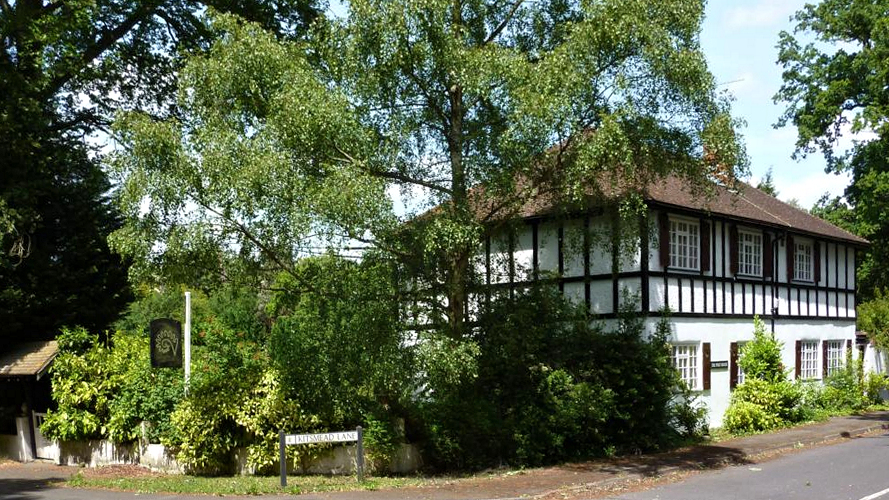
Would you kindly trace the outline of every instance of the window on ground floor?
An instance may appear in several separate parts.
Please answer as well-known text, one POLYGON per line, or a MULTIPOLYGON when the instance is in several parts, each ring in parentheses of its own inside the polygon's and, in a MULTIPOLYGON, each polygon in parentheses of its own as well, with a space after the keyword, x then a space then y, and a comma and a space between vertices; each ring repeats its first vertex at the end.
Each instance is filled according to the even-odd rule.
POLYGON ((801 341, 800 358, 801 361, 800 374, 801 379, 814 379, 818 378, 818 366, 819 362, 818 347, 818 341, 801 341))
POLYGON ((843 368, 845 363, 845 340, 831 340, 827 342, 827 362, 828 376, 843 368))
MULTIPOLYGON (((743 384, 745 380, 745 373, 739 362, 737 365, 737 385, 743 384)), ((737 347, 739 355, 738 356, 738 360, 741 359, 744 347, 746 344, 746 342, 738 342, 737 347)))
POLYGON ((673 346, 672 355, 672 362, 675 368, 679 371, 682 381, 691 389, 698 389, 698 349, 696 344, 681 344, 673 346))

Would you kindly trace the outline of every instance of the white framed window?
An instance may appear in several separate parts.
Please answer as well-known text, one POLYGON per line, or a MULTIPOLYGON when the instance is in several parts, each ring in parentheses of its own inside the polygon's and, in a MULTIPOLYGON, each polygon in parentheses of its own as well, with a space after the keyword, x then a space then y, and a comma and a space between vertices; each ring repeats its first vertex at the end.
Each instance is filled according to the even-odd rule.
POLYGON ((699 223, 694 221, 670 218, 670 267, 689 270, 698 270, 700 266, 699 254, 700 248, 700 242, 699 223))
POLYGON ((762 276, 763 262, 763 238, 762 233, 746 231, 738 231, 738 273, 743 275, 762 276))
POLYGON ((697 344, 680 344, 672 346, 672 362, 674 367, 679 371, 681 379, 690 389, 698 389, 698 348, 697 344))
MULTIPOLYGON (((737 380, 736 384, 739 385, 743 384, 746 378, 745 373, 739 362, 738 364, 737 362, 737 380)), ((737 344, 738 358, 738 362, 742 358, 743 349, 747 342, 738 342, 737 344)))
POLYGON ((832 374, 836 371, 843 368, 845 364, 845 340, 831 340, 827 342, 827 360, 828 376, 832 374))
POLYGON ((794 241, 795 250, 794 255, 795 262, 794 269, 794 279, 801 281, 813 281, 813 250, 811 242, 801 241, 794 241))
POLYGON ((800 375, 801 379, 814 379, 818 378, 820 355, 819 357, 818 341, 801 341, 801 359, 800 375))

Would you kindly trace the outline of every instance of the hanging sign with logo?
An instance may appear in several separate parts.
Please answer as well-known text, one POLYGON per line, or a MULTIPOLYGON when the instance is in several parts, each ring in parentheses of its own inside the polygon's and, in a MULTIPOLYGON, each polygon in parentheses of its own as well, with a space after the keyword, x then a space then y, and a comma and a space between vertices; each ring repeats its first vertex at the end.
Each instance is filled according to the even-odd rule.
POLYGON ((163 318, 152 320, 150 324, 150 341, 151 363, 152 367, 160 367, 177 368, 182 367, 183 363, 182 358, 182 332, 181 323, 172 319, 163 318))

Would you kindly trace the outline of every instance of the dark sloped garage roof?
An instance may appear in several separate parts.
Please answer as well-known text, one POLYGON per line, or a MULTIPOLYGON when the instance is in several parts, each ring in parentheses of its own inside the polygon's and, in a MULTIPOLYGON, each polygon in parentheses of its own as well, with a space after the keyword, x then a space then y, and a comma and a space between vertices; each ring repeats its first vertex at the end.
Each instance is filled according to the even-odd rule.
POLYGON ((58 353, 58 343, 53 340, 22 343, 15 345, 8 351, 0 355, 0 378, 16 378, 35 377, 39 379, 47 370, 58 353))

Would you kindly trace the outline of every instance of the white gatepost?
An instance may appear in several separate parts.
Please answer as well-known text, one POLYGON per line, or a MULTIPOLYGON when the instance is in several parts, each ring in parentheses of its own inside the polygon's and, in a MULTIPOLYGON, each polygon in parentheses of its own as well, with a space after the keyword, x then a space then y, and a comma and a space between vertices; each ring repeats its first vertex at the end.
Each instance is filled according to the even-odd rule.
POLYGON ((184 388, 186 395, 188 392, 190 377, 191 351, 191 295, 190 291, 185 291, 185 316, 184 339, 184 388))

